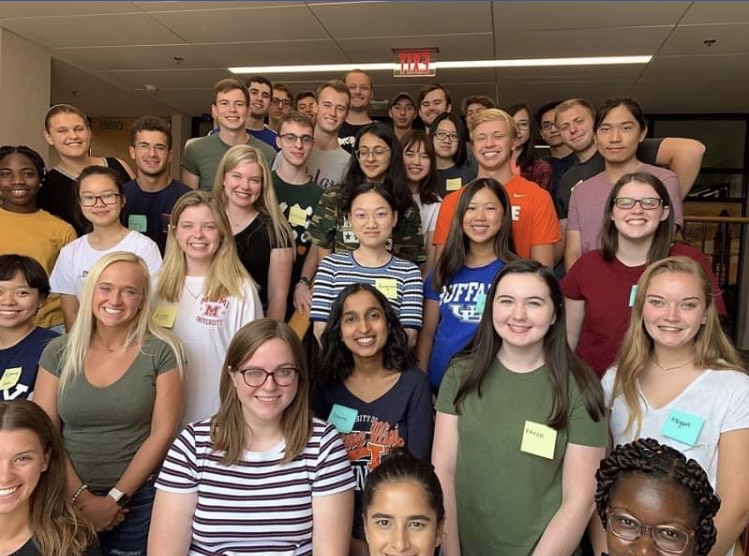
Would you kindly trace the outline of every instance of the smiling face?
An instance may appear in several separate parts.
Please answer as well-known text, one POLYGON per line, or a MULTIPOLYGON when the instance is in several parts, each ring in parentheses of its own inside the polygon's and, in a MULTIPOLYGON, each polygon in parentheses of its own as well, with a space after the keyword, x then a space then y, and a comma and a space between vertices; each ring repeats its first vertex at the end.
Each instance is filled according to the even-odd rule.
POLYGON ((49 454, 45 452, 39 438, 32 430, 24 429, 0 430, 0 515, 8 519, 15 515, 24 515, 28 516, 30 508, 30 498, 40 479, 42 473, 46 471, 49 463, 49 454))
POLYGON ((229 131, 238 131, 244 129, 249 109, 244 92, 240 89, 233 89, 228 91, 218 92, 216 98, 216 102, 212 106, 212 117, 217 121, 219 128, 229 131))
POLYGON ((519 148, 527 142, 530 136, 530 116, 526 109, 522 109, 513 115, 513 118, 516 124, 517 135, 516 140, 516 148, 519 148))
POLYGON ((168 138, 166 134, 160 131, 150 130, 141 130, 136 133, 135 145, 130 147, 130 154, 136 165, 139 172, 146 176, 153 177, 162 176, 167 172, 171 158, 171 154, 168 144, 168 138))
POLYGON ((226 202, 230 205, 245 209, 252 208, 262 194, 263 182, 263 175, 262 170, 259 164, 255 162, 245 162, 231 170, 227 171, 224 175, 223 183, 226 202))
MULTIPOLYGON (((681 534, 673 531, 693 531, 697 526, 698 515, 692 507, 692 503, 684 489, 666 481, 648 477, 642 474, 635 474, 619 479, 609 501, 609 511, 625 519, 621 522, 631 527, 635 520, 646 527, 667 526, 673 530, 670 534, 664 533, 665 538, 670 539, 681 534), (635 519, 627 521, 627 517, 635 519)), ((651 531, 643 531, 640 537, 633 541, 627 541, 614 534, 609 524, 606 537, 609 556, 668 555, 656 547, 651 531)), ((697 552, 694 537, 690 538, 683 555, 692 556, 697 552)))
POLYGON ((540 134, 544 141, 551 147, 557 147, 563 144, 562 138, 556 123, 555 109, 552 109, 545 112, 541 117, 540 134))
POLYGON ((502 171, 503 167, 509 164, 515 139, 510 126, 506 121, 498 119, 481 123, 473 129, 472 140, 474 153, 481 169, 486 172, 495 172, 502 171))
POLYGON ((326 87, 321 91, 317 102, 316 125, 325 132, 337 134, 343 124, 348 112, 350 101, 348 96, 344 93, 339 92, 331 87, 326 87))
POLYGON ((556 110, 556 123, 561 135, 563 142, 576 153, 581 153, 586 151, 593 145, 594 139, 593 127, 594 125, 594 118, 588 109, 581 105, 576 104, 566 110, 562 111, 556 110))
MULTIPOLYGON (((278 386, 273 378, 268 376, 262 386, 256 387, 248 386, 240 372, 231 372, 231 376, 245 419, 250 426, 260 426, 265 427, 269 424, 276 424, 280 427, 282 417, 284 412, 294 399, 297 393, 299 381, 298 374, 291 384, 287 386, 278 386)), ((236 370, 263 370, 267 372, 273 372, 279 369, 298 368, 298 364, 289 345, 280 338, 275 337, 268 340, 257 348, 254 354, 242 362, 236 370)))
POLYGON ((97 327, 102 327, 124 329, 129 328, 137 317, 144 300, 146 278, 140 266, 131 262, 120 261, 111 264, 103 271, 95 286, 92 307, 94 317, 97 323, 97 327))
POLYGON ((425 126, 429 127, 440 114, 451 111, 451 106, 447 101, 447 97, 445 91, 441 89, 435 89, 426 94, 420 103, 419 110, 419 114, 425 126))
POLYGON ((526 273, 509 273, 501 278, 497 286, 493 306, 493 322, 495 330, 502 339, 505 346, 526 350, 541 350, 547 332, 555 320, 555 312, 549 289, 545 281, 538 274, 526 273))
POLYGON ((45 138, 49 144, 53 146, 61 157, 72 158, 81 158, 87 156, 91 145, 91 130, 83 118, 79 114, 61 112, 51 117, 48 123, 48 128, 44 133, 45 138))
POLYGON ((270 107, 272 96, 271 86, 266 83, 258 82, 251 82, 248 87, 250 95, 250 103, 249 112, 252 117, 257 118, 263 118, 268 114, 270 107))
POLYGON ((463 231, 471 244, 475 246, 493 242, 500 230, 504 216, 504 208, 500 200, 490 188, 484 187, 475 193, 468 204, 462 220, 463 231))
POLYGON ((83 216, 96 227, 107 227, 119 224, 120 213, 123 205, 123 199, 117 186, 109 176, 97 174, 92 174, 80 181, 79 188, 79 197, 83 216), (84 206, 93 202, 93 206, 84 206))
POLYGON ((25 155, 17 153, 13 153, 5 156, 0 162, 0 195, 2 199, 2 207, 6 210, 17 213, 31 213, 37 210, 36 199, 40 186, 41 180, 37 169, 30 158, 25 155))
POLYGON ((367 291, 358 291, 348 296, 344 302, 342 313, 340 329, 342 342, 351 352, 355 360, 360 359, 382 358, 382 352, 386 343, 388 334, 388 327, 384 309, 373 295, 367 291))
POLYGON ((277 145, 281 150, 282 156, 285 161, 294 167, 298 168, 305 164, 312 151, 314 140, 314 131, 311 126, 301 124, 294 121, 285 121, 279 129, 279 135, 277 139, 277 145))
POLYGON ((0 328, 19 331, 30 330, 34 327, 33 319, 44 302, 36 288, 31 288, 22 274, 18 272, 11 280, 0 280, 0 328))
POLYGON ((387 241, 397 221, 397 214, 389 204, 385 198, 375 191, 370 191, 359 195, 352 201, 351 210, 348 216, 353 231, 361 246, 376 249, 384 249, 387 241))
POLYGON ((345 77, 345 83, 351 94, 351 109, 358 112, 366 110, 369 106, 373 93, 370 79, 367 74, 359 72, 350 72, 345 77))
POLYGON ((180 248, 184 252, 189 272, 192 265, 202 265, 209 264, 219 247, 222 240, 221 233, 211 208, 206 205, 197 205, 185 208, 180 215, 174 231, 175 237, 180 248))
POLYGON ((377 136, 371 133, 365 133, 359 140, 358 150, 359 154, 358 159, 360 167, 368 181, 381 184, 384 180, 390 164, 391 156, 390 148, 386 142, 377 136))
POLYGON ((403 158, 406 172, 406 176, 409 184, 417 184, 427 176, 431 169, 431 163, 429 155, 426 151, 422 142, 409 144, 403 151, 403 158))
POLYGON ((635 159, 638 146, 645 136, 647 130, 640 127, 634 116, 626 106, 620 105, 610 110, 596 130, 595 139, 599 151, 607 163, 624 164, 635 159))
POLYGON ((643 326, 657 347, 677 349, 692 345, 701 327, 706 321, 706 300, 698 277, 690 273, 680 272, 663 272, 652 277, 646 291, 643 309, 643 326))
POLYGON ((445 119, 439 123, 433 134, 433 142, 436 154, 439 158, 452 160, 453 156, 457 153, 460 139, 456 127, 452 121, 445 119))
POLYGON ((370 556, 433 556, 435 549, 439 544, 441 532, 436 513, 431 507, 426 493, 421 485, 413 480, 385 482, 376 490, 364 517, 364 528, 370 556))
MULTIPOLYGON (((621 209, 614 205, 611 210, 611 219, 616 227, 620 237, 633 241, 652 238, 656 232, 660 223, 668 218, 670 208, 662 205, 652 210, 644 210, 638 201, 631 209, 621 209)), ((616 198, 630 198, 638 200, 649 198, 660 198, 651 184, 635 181, 631 181, 621 187, 616 198)))

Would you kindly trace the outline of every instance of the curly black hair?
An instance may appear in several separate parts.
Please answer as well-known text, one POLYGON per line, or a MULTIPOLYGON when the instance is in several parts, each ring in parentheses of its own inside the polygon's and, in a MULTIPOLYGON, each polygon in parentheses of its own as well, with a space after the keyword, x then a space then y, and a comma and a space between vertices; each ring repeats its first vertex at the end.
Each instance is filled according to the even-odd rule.
POLYGON ((385 368, 402 372, 413 366, 415 361, 413 353, 408 346, 408 340, 406 332, 401 324, 395 311, 385 296, 372 285, 359 283, 355 283, 347 286, 341 291, 333 304, 327 325, 321 337, 321 364, 315 377, 323 383, 341 382, 352 373, 354 366, 354 361, 352 353, 344 344, 341 337, 341 324, 345 300, 351 295, 363 291, 371 293, 382 308, 385 316, 388 331, 388 335, 383 350, 383 364, 385 368))
POLYGON ((597 485, 595 499, 597 511, 605 528, 607 524, 607 511, 610 499, 620 479, 636 474, 640 474, 668 481, 683 488, 691 502, 692 509, 698 516, 698 525, 695 532, 696 552, 697 556, 706 556, 716 541, 716 530, 713 520, 720 507, 720 499, 716 496, 704 470, 695 460, 686 458, 681 452, 669 446, 661 444, 654 438, 639 439, 627 444, 617 446, 601 463, 596 475, 597 485))
POLYGON ((25 145, 11 146, 13 145, 7 145, 0 147, 0 160, 11 154, 20 154, 27 157, 33 164, 37 172, 39 179, 43 180, 45 176, 46 170, 44 159, 42 157, 37 151, 25 145))

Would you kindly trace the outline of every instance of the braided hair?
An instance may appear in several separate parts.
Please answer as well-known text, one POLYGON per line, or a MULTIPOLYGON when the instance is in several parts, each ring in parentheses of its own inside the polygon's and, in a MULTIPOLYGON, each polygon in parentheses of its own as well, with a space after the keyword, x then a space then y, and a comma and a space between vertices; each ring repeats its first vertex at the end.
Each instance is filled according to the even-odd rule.
POLYGON ((27 157, 33 164, 38 174, 40 181, 45 177, 45 163, 42 157, 38 152, 27 146, 23 145, 16 146, 6 145, 1 147, 0 148, 0 160, 4 159, 7 156, 13 154, 19 154, 27 157))
POLYGON ((716 530, 713 519, 720 507, 720 499, 715 495, 704 470, 695 460, 686 458, 681 452, 669 446, 660 444, 655 438, 639 439, 627 444, 617 446, 601 463, 596 475, 597 485, 595 497, 596 509, 605 529, 607 522, 607 510, 611 495, 622 478, 635 474, 640 474, 668 481, 683 488, 688 495, 694 512, 698 514, 698 525, 695 531, 696 551, 697 556, 706 556, 716 541, 716 530))

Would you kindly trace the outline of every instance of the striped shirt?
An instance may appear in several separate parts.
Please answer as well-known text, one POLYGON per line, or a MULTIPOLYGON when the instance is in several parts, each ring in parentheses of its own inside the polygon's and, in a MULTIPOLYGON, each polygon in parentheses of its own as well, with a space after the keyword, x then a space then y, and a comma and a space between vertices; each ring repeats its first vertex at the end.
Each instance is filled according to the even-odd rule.
POLYGON ((157 489, 178 494, 197 493, 197 504, 192 523, 192 539, 188 555, 223 555, 304 556, 312 554, 312 532, 313 526, 312 497, 330 495, 352 490, 355 484, 349 462, 334 426, 315 419, 311 436, 302 453, 289 463, 283 465, 284 442, 265 452, 246 452, 239 463, 229 466, 220 465, 222 452, 214 452, 210 434, 210 420, 190 424, 176 439, 168 452, 156 485, 157 489))
POLYGON ((404 328, 421 329, 422 325, 423 295, 423 284, 420 271, 414 263, 392 256, 389 262, 380 267, 365 267, 358 264, 355 260, 352 252, 328 254, 321 262, 315 277, 310 317, 312 321, 328 321, 333 303, 339 294, 346 286, 356 283, 370 284, 378 289, 390 302, 404 328))

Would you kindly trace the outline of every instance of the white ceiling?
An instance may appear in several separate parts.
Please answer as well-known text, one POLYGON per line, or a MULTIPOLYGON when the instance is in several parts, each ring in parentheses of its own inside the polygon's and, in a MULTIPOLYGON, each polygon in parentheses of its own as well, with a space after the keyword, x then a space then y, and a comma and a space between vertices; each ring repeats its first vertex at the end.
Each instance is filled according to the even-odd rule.
MULTIPOLYGON (((394 61, 393 48, 437 47, 439 60, 621 55, 654 55, 650 64, 633 66, 450 70, 439 71, 436 78, 396 78, 387 72, 373 72, 376 97, 383 100, 403 90, 416 94, 422 85, 435 79, 450 89, 456 106, 467 94, 484 94, 497 98, 501 106, 523 101, 536 106, 557 99, 583 95, 597 105, 609 96, 630 95, 638 99, 649 113, 708 113, 749 112, 749 2, 248 2, 187 2, 165 1, 127 2, 0 2, 0 26, 52 51, 52 102, 72 102, 95 116, 137 116, 145 113, 198 115, 209 110, 213 82, 229 75, 228 66, 321 63, 358 63, 394 61), (156 94, 145 93, 145 84, 157 86, 156 94), (713 47, 703 44, 704 39, 716 39, 713 47)), ((289 74, 267 76, 285 82, 296 92, 314 88, 322 81, 341 76, 337 74, 289 74)))

